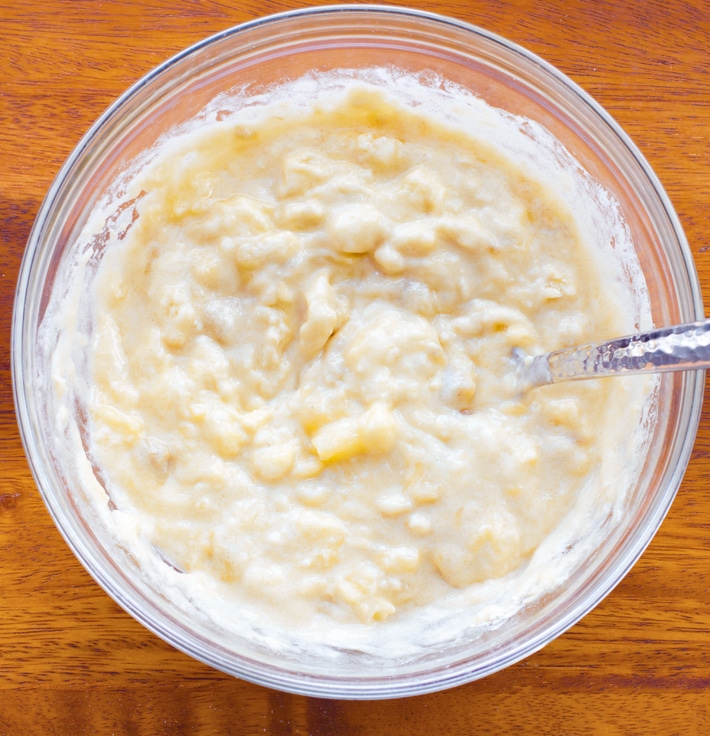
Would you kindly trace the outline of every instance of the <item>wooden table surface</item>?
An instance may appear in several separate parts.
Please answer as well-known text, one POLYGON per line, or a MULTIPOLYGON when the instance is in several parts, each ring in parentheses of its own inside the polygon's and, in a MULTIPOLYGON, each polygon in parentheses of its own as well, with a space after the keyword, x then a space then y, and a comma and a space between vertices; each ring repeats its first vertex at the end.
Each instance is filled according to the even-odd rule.
MULTIPOLYGON (((274 734, 417 736, 421 734, 710 734, 710 414, 705 410, 691 463, 673 508, 643 558, 610 596, 570 631, 527 660, 485 679, 442 693, 392 701, 350 702, 321 700, 283 694, 226 676, 169 647, 122 611, 89 577, 56 531, 30 475, 15 422, 10 375, 10 323, 15 284, 25 244, 40 203, 61 164, 87 128, 114 98, 160 61, 208 35, 264 14, 307 5, 296 0, 33 0, 1 0, 0 11, 0 455, 0 735, 37 734, 274 734)), ((660 177, 685 227, 706 295, 710 284, 710 4, 705 0, 422 0, 419 7, 470 21, 521 44, 551 62, 590 92, 631 135, 660 177)))

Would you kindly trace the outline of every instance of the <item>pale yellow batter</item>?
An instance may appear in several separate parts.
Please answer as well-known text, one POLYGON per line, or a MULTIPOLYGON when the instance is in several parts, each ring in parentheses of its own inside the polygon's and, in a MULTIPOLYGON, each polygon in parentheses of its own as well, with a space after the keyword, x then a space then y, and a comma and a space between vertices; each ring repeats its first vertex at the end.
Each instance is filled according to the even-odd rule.
POLYGON ((583 242, 576 221, 557 195, 489 146, 367 84, 354 83, 306 108, 251 124, 227 118, 177 139, 142 170, 133 184, 139 218, 106 252, 95 285, 95 324, 90 352, 89 448, 113 501, 171 570, 200 580, 200 595, 250 611, 292 631, 326 621, 333 625, 369 625, 406 615, 496 579, 521 575, 539 547, 587 497, 612 497, 605 464, 637 429, 645 393, 633 394, 627 381, 596 381, 538 389, 520 396, 503 380, 513 346, 539 351, 625 333, 634 327, 607 290, 597 258, 583 242))

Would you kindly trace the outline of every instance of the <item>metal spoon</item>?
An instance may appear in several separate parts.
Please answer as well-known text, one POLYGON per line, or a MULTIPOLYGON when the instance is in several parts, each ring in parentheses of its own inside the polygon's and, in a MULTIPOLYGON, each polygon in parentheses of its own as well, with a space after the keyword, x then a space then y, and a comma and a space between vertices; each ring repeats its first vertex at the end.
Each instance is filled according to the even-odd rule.
POLYGON ((562 349, 531 357, 519 348, 513 350, 513 364, 520 386, 525 389, 558 382, 608 376, 688 370, 710 368, 710 320, 657 329, 607 341, 562 349))

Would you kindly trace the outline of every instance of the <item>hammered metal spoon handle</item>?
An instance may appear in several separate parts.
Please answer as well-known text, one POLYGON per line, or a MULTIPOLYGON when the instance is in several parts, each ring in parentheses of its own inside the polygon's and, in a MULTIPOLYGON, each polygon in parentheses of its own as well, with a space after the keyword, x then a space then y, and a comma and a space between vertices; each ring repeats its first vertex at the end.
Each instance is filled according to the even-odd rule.
POLYGON ((597 343, 567 348, 535 356, 529 356, 519 349, 513 350, 513 361, 523 386, 530 387, 565 381, 608 376, 710 368, 710 320, 663 328, 597 343))

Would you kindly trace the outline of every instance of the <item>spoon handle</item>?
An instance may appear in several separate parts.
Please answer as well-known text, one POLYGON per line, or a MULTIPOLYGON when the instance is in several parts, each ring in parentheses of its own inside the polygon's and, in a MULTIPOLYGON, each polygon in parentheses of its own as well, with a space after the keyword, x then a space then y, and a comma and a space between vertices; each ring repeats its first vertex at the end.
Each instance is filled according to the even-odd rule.
POLYGON ((663 328, 602 342, 558 350, 533 358, 527 372, 533 384, 555 383, 563 381, 622 374, 632 374, 650 372, 661 372, 710 368, 710 320, 663 328))

